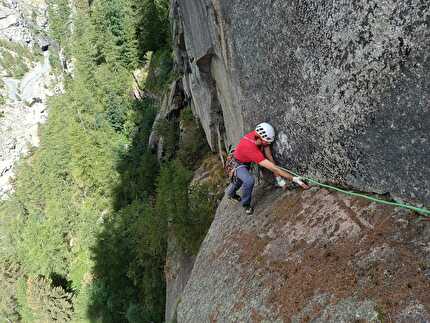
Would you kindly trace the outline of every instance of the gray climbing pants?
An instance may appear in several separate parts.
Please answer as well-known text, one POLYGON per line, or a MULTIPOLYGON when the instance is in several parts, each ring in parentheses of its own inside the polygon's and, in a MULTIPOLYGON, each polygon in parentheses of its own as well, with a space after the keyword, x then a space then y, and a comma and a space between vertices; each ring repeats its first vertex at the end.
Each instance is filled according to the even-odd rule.
POLYGON ((255 181, 254 177, 250 173, 248 167, 242 166, 236 169, 234 179, 227 189, 228 196, 234 196, 238 190, 242 187, 243 193, 241 197, 241 205, 245 207, 250 206, 251 202, 252 194, 255 181))

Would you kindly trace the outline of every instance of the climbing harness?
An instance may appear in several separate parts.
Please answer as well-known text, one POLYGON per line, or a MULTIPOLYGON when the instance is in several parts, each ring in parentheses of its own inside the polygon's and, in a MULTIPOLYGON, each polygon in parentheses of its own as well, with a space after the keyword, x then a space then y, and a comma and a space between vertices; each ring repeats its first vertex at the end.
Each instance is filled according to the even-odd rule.
POLYGON ((241 168, 242 167, 247 167, 247 165, 243 164, 236 160, 236 159, 232 153, 228 155, 225 163, 224 170, 229 179, 232 181, 234 180, 237 169, 241 168))
POLYGON ((382 204, 409 209, 421 214, 426 217, 430 217, 430 210, 423 208, 418 207, 403 203, 397 202, 388 201, 380 199, 360 193, 344 190, 337 187, 326 184, 321 183, 311 178, 299 175, 296 173, 283 167, 277 166, 279 168, 295 176, 303 179, 309 182, 325 188, 331 189, 351 196, 361 197, 377 203, 382 204))

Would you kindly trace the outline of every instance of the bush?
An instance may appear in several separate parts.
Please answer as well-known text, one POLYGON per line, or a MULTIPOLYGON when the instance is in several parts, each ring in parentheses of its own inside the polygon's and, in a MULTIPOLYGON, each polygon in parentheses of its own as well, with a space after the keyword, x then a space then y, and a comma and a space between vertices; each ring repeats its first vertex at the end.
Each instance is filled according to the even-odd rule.
POLYGON ((174 235, 181 249, 188 254, 196 254, 201 243, 212 221, 216 205, 216 196, 212 195, 208 186, 204 185, 193 185, 190 189, 189 185, 193 175, 191 171, 184 167, 180 161, 176 160, 163 166, 157 182, 157 192, 155 209, 153 213, 154 222, 158 222, 159 232, 149 244, 165 251, 165 240, 167 240, 167 230, 171 231, 174 235), (160 244, 160 234, 164 234, 160 244))
POLYGON ((172 55, 170 50, 166 49, 162 49, 153 53, 150 57, 150 62, 148 70, 148 74, 147 78, 145 82, 145 88, 151 92, 157 94, 158 96, 162 96, 164 91, 172 81, 179 77, 173 73, 173 60, 172 55))
POLYGON ((19 58, 18 54, 11 52, 11 51, 0 48, 0 65, 2 65, 7 72, 8 72, 9 76, 16 78, 22 78, 29 70, 27 64, 26 64, 24 59, 19 58))
POLYGON ((60 57, 57 51, 52 49, 53 48, 49 48, 49 62, 52 69, 58 73, 59 73, 62 71, 62 67, 60 59, 60 57))
POLYGON ((70 47, 69 43, 71 36, 71 16, 72 10, 69 1, 65 0, 47 0, 48 7, 49 27, 49 32, 51 37, 56 40, 65 51, 68 55, 70 47))
POLYGON ((12 42, 4 39, 0 39, 0 47, 8 50, 9 51, 14 52, 19 57, 22 59, 24 57, 31 61, 32 59, 33 61, 33 56, 32 52, 28 47, 21 44, 12 42))
POLYGON ((199 163, 202 159, 209 151, 209 147, 206 141, 205 133, 199 123, 195 120, 190 107, 189 107, 181 112, 181 124, 183 130, 181 136, 181 140, 177 154, 177 158, 185 165, 191 169, 194 170, 199 167, 199 163))
POLYGON ((150 51, 154 52, 166 47, 168 47, 170 41, 169 28, 169 17, 168 19, 169 11, 169 4, 168 0, 144 0, 142 1, 137 1, 136 4, 139 20, 138 18, 137 24, 138 46, 141 60, 143 60, 146 53, 150 51))
POLYGON ((157 122, 155 130, 157 134, 162 140, 162 149, 163 153, 162 160, 167 161, 174 159, 175 156, 179 138, 179 130, 177 122, 174 120, 170 120, 162 119, 157 122))
POLYGON ((189 188, 188 199, 189 211, 185 214, 179 223, 174 224, 173 228, 174 230, 176 239, 181 247, 186 253, 196 255, 203 240, 213 220, 213 218, 217 204, 217 200, 216 196, 212 194, 209 186, 196 184, 189 188))

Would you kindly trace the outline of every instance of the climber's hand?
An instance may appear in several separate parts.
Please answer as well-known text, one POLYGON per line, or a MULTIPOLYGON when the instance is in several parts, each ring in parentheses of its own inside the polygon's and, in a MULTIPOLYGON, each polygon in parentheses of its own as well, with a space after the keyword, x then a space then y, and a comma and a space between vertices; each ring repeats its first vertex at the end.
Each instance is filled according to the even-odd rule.
POLYGON ((310 186, 306 184, 306 183, 302 181, 300 177, 296 176, 298 177, 293 177, 293 180, 292 181, 297 184, 303 189, 305 190, 310 189, 310 186))
POLYGON ((300 185, 302 189, 306 190, 310 189, 310 186, 305 183, 304 183, 300 185))

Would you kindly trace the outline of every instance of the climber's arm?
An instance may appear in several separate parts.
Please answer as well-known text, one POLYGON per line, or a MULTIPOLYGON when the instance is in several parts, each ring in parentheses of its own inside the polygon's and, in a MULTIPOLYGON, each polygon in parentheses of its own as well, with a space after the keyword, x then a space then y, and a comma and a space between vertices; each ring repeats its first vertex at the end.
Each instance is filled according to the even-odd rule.
POLYGON ((276 164, 267 159, 265 159, 259 163, 257 164, 268 169, 273 172, 276 176, 280 176, 285 178, 296 183, 302 187, 304 189, 309 189, 310 187, 306 184, 300 180, 301 179, 297 177, 293 177, 292 175, 276 166, 276 164))

